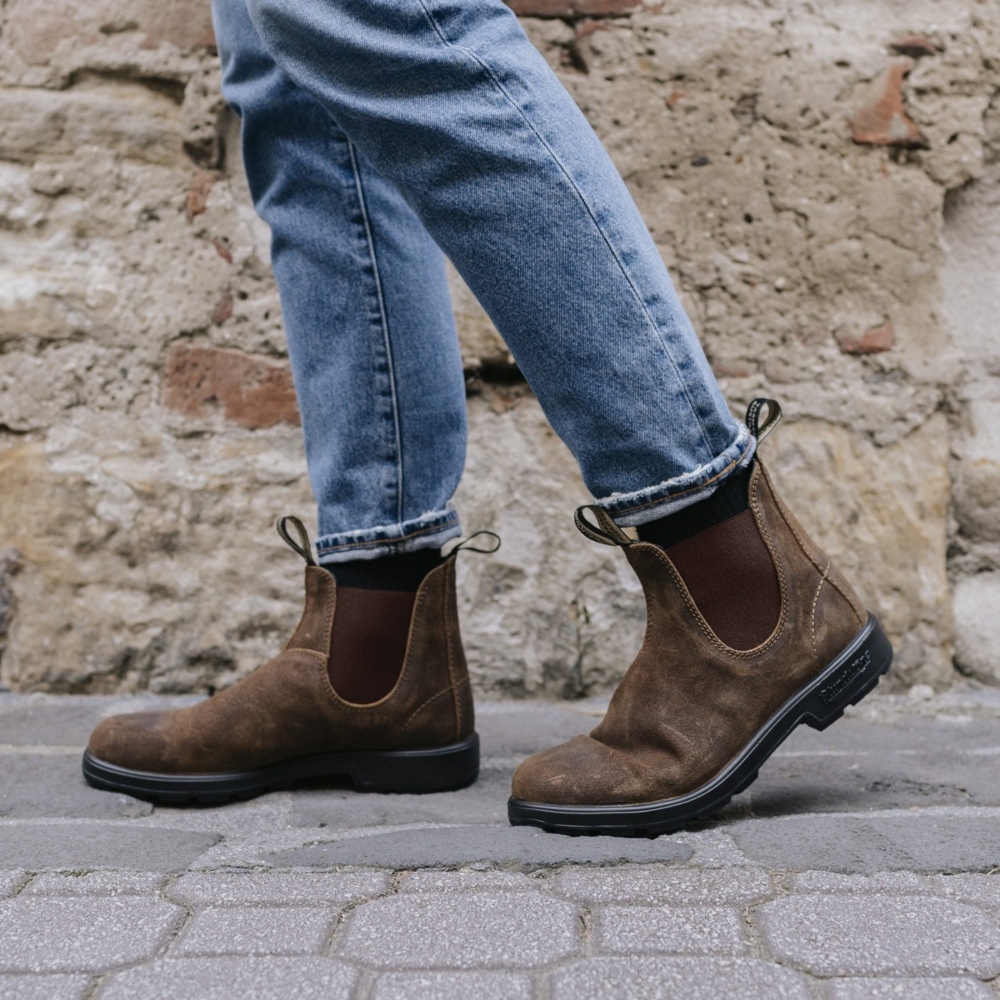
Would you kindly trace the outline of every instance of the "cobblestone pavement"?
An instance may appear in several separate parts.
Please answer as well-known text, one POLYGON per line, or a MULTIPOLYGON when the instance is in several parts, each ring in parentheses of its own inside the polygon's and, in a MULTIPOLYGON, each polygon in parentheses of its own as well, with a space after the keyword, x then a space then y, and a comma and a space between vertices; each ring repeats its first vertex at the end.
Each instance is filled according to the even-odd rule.
POLYGON ((0 998, 52 1000, 176 1000, 322 997, 326 1000, 638 1000, 707 998, 973 1000, 1000 997, 1000 692, 964 686, 933 698, 928 688, 897 697, 874 696, 826 733, 798 730, 763 769, 759 780, 715 820, 654 841, 562 837, 505 825, 510 772, 523 755, 593 726, 601 704, 487 703, 478 709, 485 764, 480 782, 465 792, 420 797, 360 795, 344 788, 314 787, 219 808, 163 808, 87 788, 79 774, 79 754, 93 725, 106 714, 191 699, 0 696, 0 998))

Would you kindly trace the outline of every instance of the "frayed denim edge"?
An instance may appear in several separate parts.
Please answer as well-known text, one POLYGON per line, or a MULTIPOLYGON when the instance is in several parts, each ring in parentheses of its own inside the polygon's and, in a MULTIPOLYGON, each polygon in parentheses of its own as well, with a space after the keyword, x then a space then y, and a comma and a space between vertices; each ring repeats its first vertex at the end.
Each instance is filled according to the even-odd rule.
POLYGON ((430 513, 398 525, 390 525, 339 533, 320 537, 316 543, 316 551, 321 565, 360 559, 372 559, 430 548, 440 548, 447 540, 460 536, 461 530, 457 512, 450 504, 448 510, 430 513))
POLYGON ((715 459, 691 472, 629 494, 614 494, 594 502, 609 512, 620 527, 637 526, 667 516, 710 496, 727 477, 750 462, 756 450, 756 440, 743 425, 732 444, 715 459))

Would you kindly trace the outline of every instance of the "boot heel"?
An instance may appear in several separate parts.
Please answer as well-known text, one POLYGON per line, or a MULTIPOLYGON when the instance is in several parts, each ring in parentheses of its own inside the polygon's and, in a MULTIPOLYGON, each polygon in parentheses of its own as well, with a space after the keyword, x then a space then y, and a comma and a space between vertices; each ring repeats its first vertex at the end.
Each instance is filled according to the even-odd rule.
POLYGON ((361 751, 350 754, 349 774, 354 785, 360 791, 415 794, 460 789, 476 781, 479 769, 479 737, 475 733, 464 741, 443 747, 426 750, 398 751, 361 751))
POLYGON ((856 704, 877 686, 882 676, 890 667, 893 654, 891 645, 874 616, 870 616, 865 629, 812 686, 813 690, 806 704, 804 722, 813 728, 822 731, 842 716, 846 707, 856 704))

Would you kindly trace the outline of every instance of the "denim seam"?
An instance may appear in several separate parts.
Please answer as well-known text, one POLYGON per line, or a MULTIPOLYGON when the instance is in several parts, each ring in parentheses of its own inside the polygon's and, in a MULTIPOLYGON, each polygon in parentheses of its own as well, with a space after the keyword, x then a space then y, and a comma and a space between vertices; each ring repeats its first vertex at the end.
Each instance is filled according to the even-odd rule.
POLYGON ((396 446, 396 461, 397 471, 396 490, 397 522, 403 522, 403 475, 402 444, 396 383, 392 349, 377 256, 365 196, 363 183, 358 166, 353 142, 348 138, 347 145, 363 225, 372 265, 376 297, 378 305, 388 372, 396 446))
POLYGON ((368 536, 377 531, 389 532, 394 531, 402 531, 403 535, 386 536, 387 541, 402 537, 408 537, 411 530, 422 529, 429 527, 447 527, 458 520, 458 512, 451 503, 443 510, 434 510, 395 524, 377 524, 370 528, 356 528, 351 531, 329 531, 321 535, 319 539, 328 538, 358 538, 364 541, 368 541, 368 536))
POLYGON ((570 172, 515 99, 510 95, 489 65, 473 51, 448 39, 426 4, 425 0, 418 0, 429 22, 443 44, 465 54, 479 65, 498 91, 517 113, 551 157, 568 182, 571 189, 585 209, 616 263, 647 321, 655 333, 683 391, 691 413, 694 417, 707 450, 711 453, 712 447, 700 415, 692 400, 685 381, 662 332, 650 313, 643 296, 639 292, 625 265, 598 219, 596 214, 570 172))
POLYGON ((458 515, 454 506, 450 504, 442 510, 428 512, 416 518, 409 519, 405 522, 401 522, 391 525, 377 525, 372 527, 336 532, 329 532, 319 537, 332 537, 351 538, 369 535, 374 532, 384 531, 403 530, 404 526, 409 525, 420 527, 448 524, 456 520, 458 515))
MULTIPOLYGON (((669 499, 678 498, 703 489, 713 483, 717 483, 737 468, 745 464, 756 448, 754 439, 749 435, 749 444, 741 453, 715 475, 703 482, 686 485, 675 492, 660 493, 649 500, 620 509, 614 505, 658 491, 665 490, 669 491, 672 483, 681 485, 704 474, 720 456, 690 472, 655 485, 630 493, 614 494, 595 500, 596 504, 606 507, 613 514, 630 514, 669 499)), ((746 428, 741 428, 736 438, 726 451, 741 444, 746 428)))
POLYGON ((745 432, 741 429, 732 443, 721 453, 708 462, 689 472, 652 486, 628 493, 614 493, 597 500, 597 504, 606 504, 611 505, 663 490, 670 490, 672 484, 686 487, 674 493, 668 492, 654 497, 649 501, 626 509, 630 511, 639 509, 652 503, 657 503, 672 496, 682 496, 715 481, 746 460, 753 446, 748 447, 716 474, 703 482, 687 485, 689 481, 705 474, 718 459, 730 449, 740 445, 745 432))
POLYGON ((669 504, 670 501, 689 498, 686 504, 679 506, 670 506, 664 511, 662 516, 666 516, 709 496, 717 490, 722 480, 737 467, 738 463, 734 461, 728 465, 716 475, 702 483, 679 491, 675 493, 666 493, 642 503, 622 509, 604 508, 613 516, 628 516, 647 509, 669 504))
POLYGON ((334 545, 317 545, 317 554, 324 555, 347 549, 360 549, 380 545, 389 545, 405 541, 437 531, 446 530, 453 526, 454 521, 432 525, 397 536, 360 541, 339 543, 334 545))

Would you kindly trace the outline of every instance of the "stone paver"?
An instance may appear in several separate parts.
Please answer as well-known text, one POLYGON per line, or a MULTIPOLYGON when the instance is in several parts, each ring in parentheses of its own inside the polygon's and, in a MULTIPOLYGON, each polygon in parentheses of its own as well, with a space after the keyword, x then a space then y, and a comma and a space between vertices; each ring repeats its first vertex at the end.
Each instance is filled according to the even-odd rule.
POLYGON ((978 689, 927 700, 876 698, 823 734, 801 728, 783 745, 755 783, 716 818, 656 840, 562 837, 504 823, 510 774, 522 756, 594 726, 601 701, 559 705, 485 703, 478 719, 484 754, 481 780, 467 790, 431 796, 364 795, 345 788, 309 787, 215 809, 157 807, 90 789, 80 780, 77 742, 108 712, 183 704, 188 699, 0 697, 0 842, 0 996, 26 1000, 215 1000, 314 997, 330 1000, 656 1000, 718 1000, 863 1000, 979 1000, 999 993, 980 979, 1000 972, 1000 874, 992 874, 1000 856, 1000 695, 978 689))
POLYGON ((780 899, 763 905, 759 911, 760 925, 769 949, 778 960, 822 976, 897 974, 965 974, 988 979, 1000 973, 1000 928, 981 911, 966 904, 928 897, 839 897, 812 895, 780 899))
POLYGON ((61 971, 100 971, 153 958, 184 917, 183 909, 155 899, 119 898, 98 899, 84 898, 22 898, 0 902, 0 971, 25 972, 61 971))
POLYGON ((32 975, 0 974, 0 1000, 83 1000, 91 982, 91 976, 80 974, 56 974, 32 975))
POLYGON ((846 873, 873 873, 879 871, 905 870, 918 872, 959 871, 987 871, 994 868, 1000 855, 1000 823, 995 816, 978 815, 970 810, 949 815, 936 812, 859 816, 810 816, 738 822, 730 829, 738 847, 753 861, 770 868, 821 869, 846 873))
POLYGON ((382 975, 376 982, 370 1000, 469 1000, 532 1000, 533 990, 531 979, 525 975, 503 972, 425 972, 421 973, 391 973, 382 975))
POLYGON ((24 891, 26 896, 153 896, 166 880, 163 874, 143 872, 100 871, 83 873, 52 872, 38 875, 24 891))
MULTIPOLYGON (((22 870, 12 870, 10 871, 0 871, 0 899, 10 897, 20 890, 24 885, 28 878, 28 873, 22 870)), ((0 836, 3 836, 2 831, 0 831, 0 836)))
POLYGON ((724 997, 742 1000, 812 1000, 805 977, 795 971, 756 959, 703 958, 592 958, 574 964, 550 975, 550 1000, 679 1000, 719 1000, 724 997))
POLYGON ((95 795, 82 778, 79 754, 65 755, 3 754, 0 758, 5 777, 0 786, 0 817, 23 818, 55 817, 68 818, 111 819, 144 816, 153 813, 152 805, 125 795, 113 794, 95 795))
POLYGON ((564 901, 540 895, 472 892, 454 896, 435 894, 391 897, 360 905, 349 915, 342 943, 342 956, 378 968, 529 968, 548 964, 568 957, 580 947, 583 925, 576 907, 564 901))
POLYGON ((398 888, 400 892, 455 892, 467 890, 537 891, 542 883, 537 879, 519 872, 501 871, 482 871, 466 870, 456 871, 420 870, 408 875, 398 888))
POLYGON ((640 954, 657 953, 698 955, 703 954, 740 955, 746 952, 740 917, 735 909, 718 907, 604 907, 596 916, 594 939, 597 950, 611 954, 640 954))
POLYGON ((791 887, 797 892, 808 893, 818 892, 840 894, 900 894, 904 895, 929 894, 934 890, 926 879, 912 872, 880 872, 870 876, 860 875, 846 875, 837 873, 820 871, 810 871, 793 875, 790 880, 791 887))
POLYGON ((389 875, 379 872, 357 872, 310 874, 286 873, 252 873, 208 872, 184 874, 168 886, 165 893, 167 897, 183 904, 193 906, 296 905, 312 903, 341 904, 378 895, 389 890, 389 875))
MULTIPOLYGON (((0 693, 0 744, 23 746, 39 745, 76 747, 82 753, 94 728, 101 720, 109 706, 123 699, 99 698, 87 696, 59 696, 55 698, 38 695, 21 695, 0 693)), ((139 710, 138 699, 125 699, 133 711, 139 710)))
POLYGON ((116 824, 82 823, 48 824, 35 823, 13 824, 0 828, 0 869, 20 868, 37 871, 105 868, 150 871, 167 873, 185 869, 197 858, 220 839, 218 835, 192 831, 131 827, 116 824))
POLYGON ((329 959, 306 957, 230 957, 217 958, 163 960, 115 974, 100 993, 100 1000, 235 1000, 350 1000, 358 974, 354 968, 329 959))
MULTIPOLYGON (((758 818, 806 812, 834 812, 953 805, 1000 805, 1000 784, 995 779, 995 760, 977 753, 970 733, 939 725, 933 752, 899 751, 900 735, 877 741, 887 745, 881 753, 872 743, 870 728, 858 725, 855 720, 846 720, 854 732, 866 732, 862 743, 851 746, 847 732, 830 737, 803 733, 798 739, 788 741, 765 766, 758 779, 743 797, 758 818)), ((981 736, 986 736, 983 726, 978 727, 981 736)))
POLYGON ((474 863, 486 861, 499 865, 560 866, 577 862, 615 864, 624 861, 685 861, 694 853, 688 845, 665 838, 651 840, 604 837, 579 838, 555 836, 531 827, 505 826, 472 825, 435 829, 394 832, 317 845, 269 855, 262 859, 276 867, 330 867, 338 865, 380 865, 403 869, 474 863))
POLYGON ((908 978, 884 979, 860 978, 829 982, 825 987, 824 1000, 995 1000, 995 993, 986 985, 976 980, 940 977, 919 979, 908 978))
POLYGON ((420 795, 368 795, 347 790, 304 789, 296 795, 290 818, 291 825, 298 826, 343 829, 416 823, 507 824, 507 804, 513 771, 513 766, 506 768, 482 767, 477 782, 458 797, 449 792, 420 795))
POLYGON ((1000 913, 1000 874, 957 874, 933 876, 929 879, 935 891, 945 896, 976 905, 1000 913))
POLYGON ((609 870, 571 869, 558 875, 554 881, 555 889, 574 899, 595 903, 694 903, 745 904, 769 897, 774 891, 771 879, 763 870, 752 868, 728 868, 709 870, 688 869, 632 868, 625 866, 609 870))
POLYGON ((209 909, 196 914, 186 926, 181 937, 172 948, 172 956, 193 957, 228 955, 316 955, 321 954, 340 909, 290 906, 286 907, 242 908, 225 907, 209 909))

